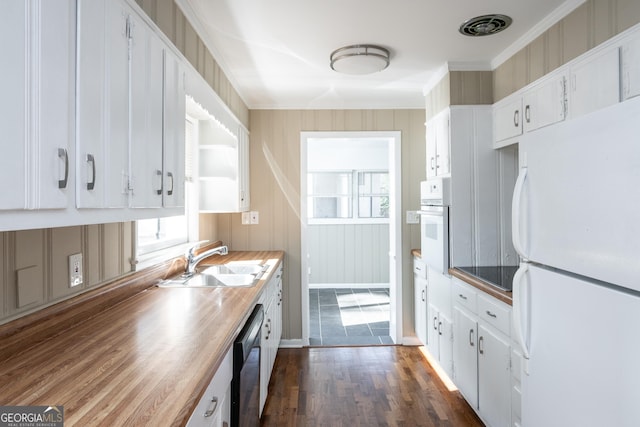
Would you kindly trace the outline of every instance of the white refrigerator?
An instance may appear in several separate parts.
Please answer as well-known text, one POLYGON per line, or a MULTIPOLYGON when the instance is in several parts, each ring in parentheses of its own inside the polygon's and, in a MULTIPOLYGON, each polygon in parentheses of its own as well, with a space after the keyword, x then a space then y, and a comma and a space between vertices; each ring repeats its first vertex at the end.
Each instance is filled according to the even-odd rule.
POLYGON ((514 192, 512 211, 513 243, 522 261, 514 279, 513 302, 514 330, 525 356, 522 377, 522 427, 587 426, 640 426, 640 98, 635 98, 597 112, 523 135, 519 147, 520 171, 514 192))

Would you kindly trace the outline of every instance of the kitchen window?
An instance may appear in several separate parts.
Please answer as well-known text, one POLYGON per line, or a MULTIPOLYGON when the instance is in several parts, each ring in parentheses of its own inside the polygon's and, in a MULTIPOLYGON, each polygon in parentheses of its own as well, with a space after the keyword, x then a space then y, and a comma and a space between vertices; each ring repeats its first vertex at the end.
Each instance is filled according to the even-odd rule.
POLYGON ((389 218, 389 182, 388 171, 364 171, 352 170, 350 171, 313 171, 308 173, 307 185, 308 201, 308 218, 310 223, 324 223, 367 222, 384 220, 389 218))

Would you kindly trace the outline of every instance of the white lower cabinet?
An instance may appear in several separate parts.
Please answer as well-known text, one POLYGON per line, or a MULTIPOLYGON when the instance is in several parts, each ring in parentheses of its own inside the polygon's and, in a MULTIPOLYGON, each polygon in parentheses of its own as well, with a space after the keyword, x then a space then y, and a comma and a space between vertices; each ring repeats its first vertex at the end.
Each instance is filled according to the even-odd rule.
POLYGON ((453 380, 465 398, 486 424, 491 427, 506 427, 512 424, 512 386, 510 326, 510 307, 491 297, 454 278, 452 287, 454 320, 453 329, 453 380))
POLYGON ((230 388, 233 375, 233 348, 229 349, 202 397, 188 421, 187 427, 221 427, 230 425, 231 403, 230 388))
POLYGON ((414 257, 414 318, 416 335, 419 341, 424 345, 426 345, 428 341, 427 322, 427 311, 428 307, 427 300, 427 270, 425 265, 419 257, 414 257))
POLYGON ((439 361, 440 366, 447 375, 451 378, 453 373, 453 333, 451 317, 451 279, 435 270, 429 268, 427 273, 429 280, 428 284, 427 339, 428 343, 427 348, 432 356, 439 361))
POLYGON ((268 395, 268 387, 280 342, 282 330, 282 278, 283 266, 280 264, 267 284, 261 300, 265 316, 264 319, 261 340, 260 375, 260 413, 261 415, 268 395))

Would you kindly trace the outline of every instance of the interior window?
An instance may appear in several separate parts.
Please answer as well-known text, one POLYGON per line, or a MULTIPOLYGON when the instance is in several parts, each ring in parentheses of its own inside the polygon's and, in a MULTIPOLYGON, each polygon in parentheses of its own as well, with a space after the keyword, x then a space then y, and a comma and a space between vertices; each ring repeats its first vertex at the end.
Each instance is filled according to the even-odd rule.
POLYGON ((317 171, 309 172, 307 177, 308 215, 308 219, 354 219, 389 218, 389 177, 387 171, 354 171, 321 172, 317 171))

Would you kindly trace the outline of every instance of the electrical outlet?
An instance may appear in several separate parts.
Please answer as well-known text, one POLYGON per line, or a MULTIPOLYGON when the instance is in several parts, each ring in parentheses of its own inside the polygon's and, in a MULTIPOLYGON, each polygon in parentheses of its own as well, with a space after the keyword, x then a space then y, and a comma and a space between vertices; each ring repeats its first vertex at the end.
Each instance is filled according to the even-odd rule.
POLYGON ((82 253, 78 253, 69 256, 69 286, 73 287, 81 285, 83 282, 82 253))
POLYGON ((259 224, 259 212, 257 211, 251 211, 250 214, 250 220, 251 224, 259 224))
POLYGON ((251 213, 249 212, 242 212, 242 224, 244 225, 251 224, 251 213))

